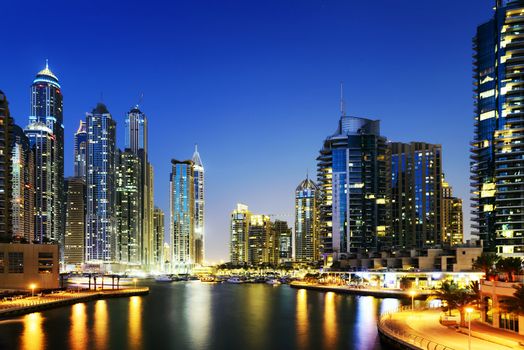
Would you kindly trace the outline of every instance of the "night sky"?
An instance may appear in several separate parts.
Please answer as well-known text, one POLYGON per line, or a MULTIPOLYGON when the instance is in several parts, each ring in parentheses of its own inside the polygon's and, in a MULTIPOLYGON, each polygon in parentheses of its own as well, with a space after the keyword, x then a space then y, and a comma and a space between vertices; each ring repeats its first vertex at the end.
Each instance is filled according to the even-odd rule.
POLYGON ((469 143, 473 135, 472 40, 477 25, 491 18, 493 0, 428 1, 287 0, 83 1, 31 1, 6 0, 2 2, 1 68, 0 88, 6 93, 15 122, 25 128, 28 122, 30 85, 48 57, 51 70, 60 78, 64 99, 66 176, 73 173, 73 135, 79 123, 101 98, 117 122, 119 147, 124 148, 124 114, 144 95, 141 108, 149 118, 150 157, 155 173, 155 201, 168 215, 170 158, 190 159, 196 142, 206 169, 206 252, 208 261, 228 260, 229 214, 238 201, 248 204, 253 212, 279 215, 293 224, 294 189, 308 172, 315 176, 315 159, 324 139, 335 131, 339 117, 339 82, 344 81, 347 114, 382 120, 382 134, 395 141, 423 141, 443 144, 444 170, 457 195, 464 199, 465 229, 469 233, 469 143))

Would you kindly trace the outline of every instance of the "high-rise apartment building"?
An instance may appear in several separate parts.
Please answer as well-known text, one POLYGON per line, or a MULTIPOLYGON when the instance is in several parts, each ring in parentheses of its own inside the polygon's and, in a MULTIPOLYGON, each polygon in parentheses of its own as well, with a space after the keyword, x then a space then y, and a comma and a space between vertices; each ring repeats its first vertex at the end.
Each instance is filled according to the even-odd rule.
MULTIPOLYGON (((38 72, 31 86, 31 112, 29 118, 30 125, 37 128, 47 127, 45 133, 52 137, 51 148, 45 152, 34 152, 35 162, 35 171, 39 167, 46 167, 45 172, 50 174, 50 183, 35 183, 35 205, 38 206, 36 215, 47 215, 51 220, 45 223, 37 217, 35 221, 35 234, 46 237, 58 242, 63 246, 64 231, 65 227, 64 196, 64 133, 63 110, 63 98, 61 89, 57 76, 50 70, 47 61, 45 68, 38 72), (50 205, 44 212, 38 213, 42 208, 41 204, 47 201, 50 205), (37 159, 43 157, 46 159, 37 159)), ((33 140, 32 145, 40 143, 33 140)), ((41 177, 37 181, 45 180, 41 177)))
POLYGON ((86 178, 87 194, 85 257, 86 261, 101 262, 108 262, 116 260, 117 247, 115 206, 116 192, 115 176, 116 140, 116 123, 112 118, 105 104, 99 103, 92 112, 86 114, 86 125, 88 133, 87 150, 87 174, 86 178))
POLYGON ((274 261, 274 250, 272 248, 271 243, 275 241, 272 240, 273 232, 272 223, 269 216, 256 214, 250 216, 248 232, 247 264, 252 265, 259 265, 263 263, 270 263, 274 261))
POLYGON ((165 259, 164 258, 164 242, 165 236, 164 217, 164 213, 161 208, 155 207, 154 211, 153 224, 153 258, 152 265, 158 270, 162 270, 164 266, 165 259))
POLYGON ((474 139, 472 143, 471 182, 473 198, 473 218, 472 233, 478 235, 483 242, 484 249, 508 256, 524 256, 524 183, 522 179, 522 169, 523 135, 521 131, 524 124, 524 112, 521 107, 524 100, 524 81, 521 66, 521 51, 524 47, 524 33, 522 29, 524 22, 524 0, 497 0, 493 18, 478 27, 474 41, 474 69, 476 102, 475 100, 474 139))
POLYGON ((85 229, 86 207, 86 185, 83 177, 70 177, 66 179, 66 219, 64 245, 64 263, 68 266, 72 267, 79 266, 84 262, 85 250, 85 229))
POLYGON ((442 241, 444 244, 453 246, 462 244, 464 236, 463 233, 463 212, 462 201, 460 198, 454 197, 452 188, 443 178, 442 183, 442 241))
POLYGON ((87 127, 85 122, 81 120, 78 128, 74 136, 74 176, 77 177, 84 178, 85 180, 86 174, 87 145, 88 136, 87 135, 87 127))
POLYGON ((194 213, 194 222, 195 226, 194 231, 194 241, 195 263, 201 265, 204 263, 205 255, 204 249, 205 229, 204 221, 205 215, 204 208, 205 210, 205 203, 204 192, 205 186, 204 167, 199 154, 197 146, 195 144, 195 150, 192 158, 194 177, 194 194, 195 198, 194 202, 195 206, 194 213))
POLYGON ((231 213, 230 228, 230 262, 235 265, 243 264, 247 264, 248 260, 249 225, 250 225, 251 212, 248 210, 248 206, 243 204, 237 204, 236 209, 231 213))
POLYGON ((320 195, 319 190, 315 183, 307 177, 298 186, 295 191, 295 260, 301 262, 314 262, 318 261, 320 257, 319 230, 319 217, 320 195))
POLYGON ((431 144, 421 142, 401 143, 392 141, 389 145, 391 156, 391 199, 392 221, 392 243, 395 248, 406 249, 430 247, 441 244, 442 178, 442 152, 441 145, 431 144))
POLYGON ((173 271, 188 271, 195 265, 194 236, 194 212, 195 208, 194 183, 194 171, 193 162, 189 160, 184 161, 172 160, 172 171, 170 175, 170 222, 171 244, 173 251, 171 265, 173 271))
POLYGON ((275 250, 276 257, 275 264, 280 264, 293 261, 293 240, 292 229, 288 225, 287 221, 278 220, 273 221, 273 228, 276 241, 275 250))
POLYGON ((11 242, 13 234, 11 211, 12 191, 12 168, 11 164, 12 144, 13 120, 10 114, 7 98, 4 93, 0 90, 0 242, 11 242))
POLYGON ((13 240, 19 242, 31 242, 34 238, 34 159, 29 140, 22 129, 17 125, 13 125, 12 150, 11 156, 12 170, 12 195, 11 199, 13 240))
POLYGON ((349 116, 342 116, 335 134, 326 139, 317 159, 317 184, 322 193, 320 208, 320 233, 322 254, 327 264, 350 253, 374 251, 380 250, 383 244, 387 247, 390 229, 389 204, 390 187, 389 174, 389 159, 386 138, 380 135, 379 121, 349 116))

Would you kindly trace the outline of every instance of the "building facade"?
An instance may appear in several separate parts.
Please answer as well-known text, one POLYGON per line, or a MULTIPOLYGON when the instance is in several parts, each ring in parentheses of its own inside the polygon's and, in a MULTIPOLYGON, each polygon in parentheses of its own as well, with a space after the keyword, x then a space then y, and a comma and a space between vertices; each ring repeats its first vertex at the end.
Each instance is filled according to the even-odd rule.
POLYGON ((115 190, 116 124, 104 103, 99 103, 91 112, 86 114, 86 126, 88 131, 87 154, 87 174, 86 178, 87 192, 85 260, 91 262, 110 262, 116 259, 117 246, 115 206, 116 194, 115 190))
POLYGON ((293 238, 292 229, 288 225, 287 221, 278 220, 273 221, 273 229, 275 233, 276 244, 275 249, 276 259, 275 264, 281 264, 293 261, 293 238))
POLYGON ((462 199, 453 196, 453 191, 451 186, 443 179, 442 186, 442 241, 444 244, 453 246, 463 244, 464 237, 463 230, 463 212, 462 199))
POLYGON ((87 127, 86 122, 81 120, 78 128, 74 136, 74 176, 77 177, 84 178, 85 180, 86 174, 87 145, 88 138, 87 135, 87 127))
POLYGON ((80 177, 68 177, 65 182, 66 192, 66 219, 64 245, 64 262, 67 268, 72 269, 81 265, 85 259, 85 229, 86 207, 86 186, 84 178, 80 177))
POLYGON ((320 194, 318 188, 314 182, 307 178, 299 184, 295 191, 295 260, 301 262, 315 262, 319 260, 320 256, 319 218, 320 194))
POLYGON ((389 166, 388 151, 385 137, 380 135, 379 121, 356 117, 341 116, 336 133, 325 140, 317 158, 317 183, 322 193, 320 208, 320 233, 322 254, 326 263, 346 257, 349 253, 380 250, 382 245, 389 245, 390 223, 388 199, 390 195, 389 166))
POLYGON ((197 146, 195 144, 195 150, 192 159, 193 163, 194 181, 194 194, 195 198, 194 221, 195 226, 194 231, 194 241, 195 263, 203 266, 205 258, 205 203, 205 174, 204 167, 199 154, 197 146))
POLYGON ((188 160, 184 161, 172 160, 172 171, 170 175, 170 218, 171 246, 173 250, 171 265, 172 269, 177 272, 189 271, 195 265, 194 238, 194 211, 195 207, 194 200, 194 173, 193 162, 188 160))
POLYGON ((165 261, 164 254, 165 225, 164 220, 165 215, 161 208, 155 207, 154 211, 153 230, 153 266, 158 270, 163 270, 165 261))
POLYGON ((272 262, 274 253, 271 244, 273 233, 272 223, 269 216, 265 215, 260 215, 251 215, 249 220, 248 235, 247 264, 256 266, 265 263, 269 264, 272 262))
POLYGON ((249 229, 251 214, 247 205, 238 203, 236 209, 231 213, 230 220, 230 262, 234 265, 248 264, 249 229))
POLYGON ((12 240, 13 232, 11 211, 12 191, 12 167, 11 163, 13 127, 14 122, 10 114, 7 98, 4 93, 0 90, 0 242, 9 242, 12 240))
POLYGON ((524 208, 522 200, 524 196, 524 184, 521 180, 522 176, 522 128, 524 124, 524 112, 520 107, 524 98, 524 84, 521 71, 522 60, 520 52, 524 47, 524 32, 520 29, 524 24, 522 13, 524 9, 524 0, 497 0, 492 19, 478 27, 474 40, 474 91, 476 95, 474 125, 474 138, 472 142, 471 165, 471 183, 473 199, 473 218, 472 233, 478 235, 482 241, 485 249, 507 256, 524 256, 524 208))
POLYGON ((392 234, 393 246, 402 249, 432 247, 441 243, 442 179, 442 150, 440 145, 430 144, 422 142, 413 142, 409 143, 391 142, 389 146, 391 157, 391 199, 392 221, 392 234))

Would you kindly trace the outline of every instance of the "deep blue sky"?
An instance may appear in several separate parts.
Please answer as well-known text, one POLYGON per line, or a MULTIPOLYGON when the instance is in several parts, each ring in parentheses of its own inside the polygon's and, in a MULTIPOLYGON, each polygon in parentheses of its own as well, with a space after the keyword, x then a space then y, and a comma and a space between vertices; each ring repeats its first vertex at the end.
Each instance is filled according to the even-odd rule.
POLYGON ((309 170, 314 173, 316 156, 324 138, 335 131, 339 116, 339 81, 345 81, 346 109, 350 115, 381 119, 383 134, 395 141, 423 141, 443 144, 444 169, 457 194, 465 199, 464 213, 469 218, 469 142, 473 135, 472 40, 476 26, 491 17, 493 0, 432 1, 282 0, 219 1, 215 0, 155 1, 29 1, 7 0, 2 3, 2 24, 0 88, 8 95, 12 114, 19 125, 26 126, 29 109, 29 87, 36 72, 42 69, 46 58, 63 86, 66 135, 66 175, 72 174, 72 139, 80 119, 96 105, 101 95, 118 124, 118 145, 123 147, 124 113, 137 102, 140 92, 144 93, 142 108, 148 115, 150 128, 150 157, 155 169, 155 202, 169 214, 168 181, 171 158, 190 158, 197 142, 206 170, 207 239, 206 246, 208 260, 228 259, 229 214, 237 202, 247 203, 254 212, 289 215, 282 217, 293 223, 294 189, 309 170))

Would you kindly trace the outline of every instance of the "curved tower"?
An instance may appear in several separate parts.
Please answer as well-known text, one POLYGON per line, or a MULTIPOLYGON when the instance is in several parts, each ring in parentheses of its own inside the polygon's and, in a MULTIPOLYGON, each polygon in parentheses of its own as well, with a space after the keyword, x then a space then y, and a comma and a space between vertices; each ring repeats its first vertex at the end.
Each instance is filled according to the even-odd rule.
POLYGON ((319 193, 318 188, 314 182, 307 177, 297 187, 295 193, 295 260, 302 262, 314 262, 319 260, 319 228, 318 223, 319 193))
POLYGON ((205 206, 204 189, 205 180, 204 173, 205 173, 203 164, 198 151, 197 145, 195 145, 195 149, 192 160, 193 161, 194 179, 194 195, 195 199, 194 220, 194 249, 195 263, 202 265, 205 257, 204 252, 205 229, 204 222, 204 210, 205 206))

